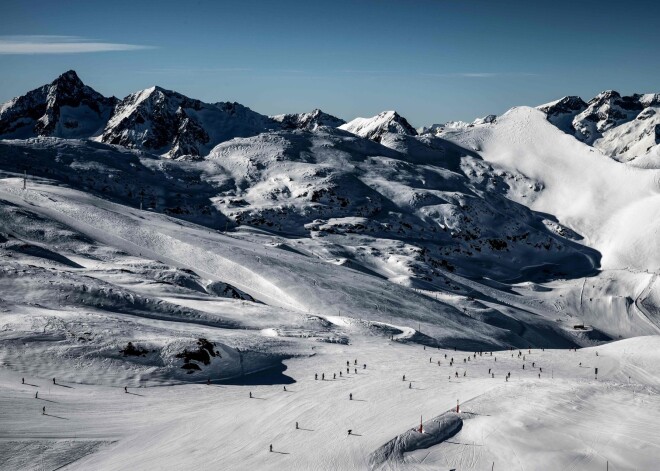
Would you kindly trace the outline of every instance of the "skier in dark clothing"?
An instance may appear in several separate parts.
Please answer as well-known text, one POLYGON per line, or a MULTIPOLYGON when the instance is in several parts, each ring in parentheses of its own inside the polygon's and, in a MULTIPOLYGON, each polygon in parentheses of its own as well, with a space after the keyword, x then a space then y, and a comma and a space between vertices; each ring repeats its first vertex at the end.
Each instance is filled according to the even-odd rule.
POLYGON ((249 394, 249 398, 250 398, 254 397, 252 395, 252 393, 250 390, 249 394))
POLYGON ((353 397, 352 393, 349 393, 349 400, 352 400, 353 398, 353 397))
POLYGON ((42 409, 42 415, 43 415, 47 414, 45 412, 45 405, 42 409))
POLYGON ((35 398, 39 399, 38 398, 38 390, 35 394, 35 398))
POLYGON ((318 380, 318 375, 319 374, 315 373, 315 380, 318 380))
POLYGON ((352 433, 352 429, 349 429, 348 431, 348 435, 351 435, 352 433))
POLYGON ((283 391, 286 392, 287 391, 286 386, 283 386, 283 391))
POLYGON ((126 385, 124 388, 126 394, 127 393, 128 393, 126 385))
POLYGON ((407 380, 406 379, 406 377, 404 374, 402 380, 403 381, 407 380))
POLYGON ((273 446, 274 445, 270 444, 269 449, 270 452, 274 451, 273 450, 273 446))
POLYGON ((56 384, 56 378, 53 378, 53 384, 56 384))
POLYGON ((299 423, 297 422, 295 422, 295 428, 298 429, 299 429, 299 423))
POLYGON ((24 382, 24 378, 22 378, 22 384, 26 383, 24 382))

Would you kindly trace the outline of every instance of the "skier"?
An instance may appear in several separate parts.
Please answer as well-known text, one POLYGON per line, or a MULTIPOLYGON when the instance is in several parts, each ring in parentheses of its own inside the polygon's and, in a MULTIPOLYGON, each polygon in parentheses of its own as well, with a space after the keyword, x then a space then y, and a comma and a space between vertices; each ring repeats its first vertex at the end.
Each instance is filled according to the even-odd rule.
POLYGON ((535 362, 534 363, 533 361, 532 366, 535 367, 535 362))
POLYGON ((22 380, 22 384, 25 384, 24 379, 23 377, 22 380))
POLYGON ((522 367, 523 371, 525 369, 525 365, 523 363, 522 367))
POLYGON ((357 365, 357 359, 354 360, 354 365, 357 365))
POLYGON ((299 423, 297 422, 295 422, 295 428, 298 429, 299 429, 299 423))
POLYGON ((489 367, 488 373, 490 374, 491 373, 491 369, 489 367))
POLYGON ((494 378, 494 373, 492 373, 492 378, 494 378))
POLYGON ((350 362, 348 360, 346 363, 347 367, 350 366, 350 362))
POLYGON ((466 376, 466 372, 465 370, 463 376, 465 377, 466 376))
POLYGON ((287 391, 286 386, 283 386, 283 391, 286 392, 287 391))
POLYGON ((456 370, 455 375, 455 377, 458 378, 458 373, 456 370))
POLYGON ((542 373, 542 368, 540 368, 540 372, 542 373))
POLYGON ((250 398, 254 397, 252 395, 252 393, 250 390, 249 394, 249 398, 250 398))
POLYGON ((352 433, 352 429, 349 429, 348 431, 348 435, 351 435, 352 433))
POLYGON ((35 398, 39 399, 38 398, 38 390, 35 394, 35 398))
POLYGON ((53 378, 53 384, 56 384, 56 378, 53 378))
POLYGON ((124 388, 126 394, 127 393, 128 393, 126 385, 124 388))
POLYGON ((336 373, 333 373, 333 380, 336 379, 336 373))
POLYGON ((403 381, 407 380, 406 379, 406 377, 404 373, 402 380, 403 381))
POLYGON ((42 409, 42 415, 43 415, 47 414, 45 412, 45 405, 42 409))
POLYGON ((365 364, 363 364, 363 369, 366 369, 367 365, 365 364))
POLYGON ((348 375, 350 372, 349 368, 348 369, 348 366, 346 370, 348 375))
POLYGON ((357 368, 355 368, 354 371, 355 374, 357 374, 357 368))
POLYGON ((318 375, 319 374, 315 373, 315 380, 318 380, 318 375))
POLYGON ((322 374, 322 380, 326 379, 325 378, 325 376, 323 372, 322 374))
POLYGON ((340 371, 340 377, 342 377, 342 371, 340 371))
POLYGON ((352 400, 353 398, 353 397, 352 393, 349 393, 349 400, 352 400))
POLYGON ((409 389, 412 389, 412 384, 410 381, 409 385, 409 389))
POLYGON ((273 446, 274 445, 270 444, 269 449, 270 452, 273 452, 273 446))
POLYGON ((429 360, 430 363, 432 363, 432 357, 430 357, 429 360))

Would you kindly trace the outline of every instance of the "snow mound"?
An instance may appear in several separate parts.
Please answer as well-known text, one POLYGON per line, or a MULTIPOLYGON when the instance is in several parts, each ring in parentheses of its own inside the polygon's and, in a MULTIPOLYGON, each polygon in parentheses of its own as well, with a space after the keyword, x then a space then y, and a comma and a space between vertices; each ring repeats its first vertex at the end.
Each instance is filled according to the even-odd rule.
POLYGON ((423 425, 421 434, 418 428, 410 429, 387 442, 372 453, 369 458, 369 463, 372 469, 377 469, 387 462, 402 462, 405 453, 437 445, 457 434, 461 429, 463 425, 463 421, 458 413, 452 411, 448 411, 422 424, 423 425))

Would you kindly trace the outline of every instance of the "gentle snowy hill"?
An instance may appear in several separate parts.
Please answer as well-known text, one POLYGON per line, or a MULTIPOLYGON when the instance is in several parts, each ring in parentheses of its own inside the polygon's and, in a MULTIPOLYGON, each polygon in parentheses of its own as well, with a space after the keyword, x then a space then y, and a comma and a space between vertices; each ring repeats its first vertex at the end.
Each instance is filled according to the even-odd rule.
POLYGON ((411 126, 405 118, 401 116, 395 111, 385 111, 371 118, 357 118, 339 127, 341 129, 364 138, 370 139, 379 142, 385 133, 391 133, 413 135, 417 135, 417 131, 411 126))
POLYGON ((336 128, 346 123, 344 120, 328 114, 318 109, 316 109, 309 113, 287 114, 271 116, 271 119, 280 123, 283 129, 300 129, 315 130, 320 126, 324 126, 336 128))
POLYGON ((599 250, 603 255, 603 266, 609 268, 633 267, 639 269, 656 269, 660 264, 660 252, 655 244, 648 244, 660 231, 660 196, 658 192, 659 172, 653 170, 633 168, 615 161, 593 148, 565 134, 546 121, 544 113, 526 107, 520 107, 510 111, 498 119, 493 127, 477 128, 444 136, 460 145, 478 150, 485 160, 522 174, 542 184, 542 189, 535 199, 515 199, 535 210, 555 215, 563 224, 586 237, 586 244, 599 250))
POLYGON ((70 70, 61 75, 51 83, 29 92, 25 95, 0 105, 0 138, 25 138, 37 136, 51 136, 69 138, 84 138, 96 135, 103 129, 117 101, 114 97, 106 98, 91 88, 83 84, 74 71, 70 70))
POLYGON ((130 95, 119 102, 100 139, 103 142, 127 147, 147 150, 173 158, 184 156, 196 157, 205 155, 218 143, 237 137, 245 137, 254 135, 279 126, 275 122, 237 103, 222 103, 208 104, 159 87, 152 87, 130 95))

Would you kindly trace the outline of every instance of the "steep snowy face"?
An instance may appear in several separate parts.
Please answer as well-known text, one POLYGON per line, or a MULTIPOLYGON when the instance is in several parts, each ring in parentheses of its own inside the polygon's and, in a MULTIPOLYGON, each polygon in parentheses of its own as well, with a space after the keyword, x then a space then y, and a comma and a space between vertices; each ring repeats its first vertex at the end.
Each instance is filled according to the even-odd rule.
POLYGON ((583 112, 588 106, 579 96, 567 96, 553 102, 538 106, 537 109, 545 113, 549 121, 563 131, 572 134, 574 133, 572 122, 576 115, 583 112))
POLYGON ((370 139, 379 142, 385 133, 405 134, 414 136, 418 134, 416 130, 411 126, 405 118, 401 116, 395 111, 385 111, 371 118, 357 118, 339 127, 341 129, 349 132, 358 136, 370 139))
POLYGON ((606 131, 614 127, 629 121, 633 119, 644 109, 644 105, 640 101, 641 95, 626 96, 622 97, 618 92, 611 90, 600 93, 589 102, 588 106, 585 110, 576 115, 572 122, 576 137, 587 144, 593 144, 606 131))
POLYGON ((49 136, 69 138, 84 138, 93 136, 101 130, 107 121, 117 100, 113 97, 107 98, 82 83, 75 71, 71 70, 61 75, 51 83, 35 89, 0 106, 0 138, 26 138, 38 136, 49 136))
POLYGON ((326 113, 319 109, 316 109, 309 113, 285 114, 272 116, 271 119, 281 124, 283 129, 298 129, 315 130, 321 126, 325 126, 335 128, 347 123, 341 119, 326 113))
POLYGON ((218 143, 237 137, 245 137, 254 135, 279 126, 275 122, 237 103, 222 103, 208 104, 159 87, 152 87, 128 96, 119 102, 101 137, 102 142, 152 151, 174 158, 185 156, 197 157, 205 155, 218 143))

